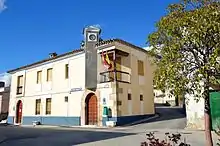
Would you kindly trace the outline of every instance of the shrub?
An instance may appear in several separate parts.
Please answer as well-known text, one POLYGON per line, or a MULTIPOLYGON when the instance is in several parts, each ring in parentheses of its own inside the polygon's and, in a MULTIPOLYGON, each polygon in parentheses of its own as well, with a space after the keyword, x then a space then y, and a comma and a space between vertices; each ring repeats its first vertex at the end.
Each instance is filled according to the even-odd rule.
POLYGON ((141 143, 141 146, 189 146, 191 145, 184 143, 186 142, 181 142, 181 134, 178 133, 176 134, 165 133, 165 139, 163 140, 159 140, 159 138, 156 138, 153 132, 148 133, 146 134, 147 138, 147 141, 141 143))

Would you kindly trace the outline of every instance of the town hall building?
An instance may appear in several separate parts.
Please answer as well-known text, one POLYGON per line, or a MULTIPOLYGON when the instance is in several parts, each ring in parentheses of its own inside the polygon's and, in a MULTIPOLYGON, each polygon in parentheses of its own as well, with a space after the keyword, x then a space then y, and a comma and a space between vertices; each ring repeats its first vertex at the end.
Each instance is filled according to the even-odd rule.
POLYGON ((88 125, 105 126, 110 124, 112 126, 125 124, 151 116, 155 115, 153 87, 153 67, 151 63, 151 59, 149 54, 146 50, 120 39, 113 39, 100 41, 99 36, 100 33, 98 29, 93 27, 89 27, 84 30, 85 40, 85 46, 75 50, 59 55, 55 53, 50 54, 46 59, 33 63, 8 71, 11 76, 11 85, 8 123, 17 124, 29 125, 36 121, 42 124, 49 125, 57 125, 80 126, 88 125))

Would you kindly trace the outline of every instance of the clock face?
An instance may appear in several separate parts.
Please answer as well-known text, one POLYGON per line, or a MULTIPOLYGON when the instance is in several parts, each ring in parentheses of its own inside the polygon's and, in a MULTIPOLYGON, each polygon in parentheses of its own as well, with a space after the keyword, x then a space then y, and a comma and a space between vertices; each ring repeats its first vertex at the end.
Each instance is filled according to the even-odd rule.
POLYGON ((94 34, 90 34, 89 37, 89 39, 93 41, 96 40, 96 35, 94 34))

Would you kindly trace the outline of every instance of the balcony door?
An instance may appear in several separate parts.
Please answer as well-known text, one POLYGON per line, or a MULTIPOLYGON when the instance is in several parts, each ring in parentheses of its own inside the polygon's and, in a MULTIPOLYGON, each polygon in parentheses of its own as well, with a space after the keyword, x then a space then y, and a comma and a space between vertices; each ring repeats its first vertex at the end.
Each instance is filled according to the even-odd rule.
MULTIPOLYGON (((115 74, 114 69, 118 70, 116 71, 121 71, 121 57, 119 56, 118 55, 115 59, 115 64, 114 62, 113 55, 109 56, 109 58, 112 64, 112 68, 108 70, 112 72, 109 72, 109 76, 110 80, 114 81, 112 80, 114 80, 114 76, 115 74)), ((120 72, 116 72, 116 74, 117 80, 121 80, 121 73, 120 72)))
POLYGON ((110 54, 109 55, 109 60, 111 61, 112 67, 109 69, 107 70, 110 71, 109 74, 109 79, 110 81, 114 81, 114 64, 113 53, 112 53, 110 54))
MULTIPOLYGON (((116 62, 115 60, 116 64, 116 69, 117 71, 121 71, 121 57, 119 56, 117 57, 116 58, 116 62)), ((117 80, 121 80, 121 73, 119 72, 116 73, 117 80)))

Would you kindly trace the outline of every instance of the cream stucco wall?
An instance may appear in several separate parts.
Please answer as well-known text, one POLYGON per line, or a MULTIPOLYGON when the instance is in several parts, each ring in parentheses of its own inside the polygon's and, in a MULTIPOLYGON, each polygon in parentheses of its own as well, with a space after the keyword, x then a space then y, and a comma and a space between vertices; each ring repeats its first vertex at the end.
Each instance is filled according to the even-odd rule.
POLYGON ((145 114, 153 114, 155 113, 154 106, 153 83, 153 71, 154 69, 150 61, 150 56, 144 52, 118 43, 116 43, 116 48, 121 48, 119 49, 129 53, 129 57, 123 57, 122 60, 122 67, 123 71, 128 72, 131 74, 131 82, 130 84, 124 83, 119 83, 118 85, 119 91, 117 99, 118 100, 122 102, 122 103, 123 104, 118 106, 118 113, 122 116, 140 115, 145 114), (144 76, 139 76, 138 73, 138 66, 137 64, 138 60, 142 60, 144 63, 144 76), (128 97, 127 97, 129 92, 131 93, 132 99, 131 101, 128 101, 128 97), (140 94, 144 95, 143 96, 143 103, 141 103, 140 98, 140 94), (142 104, 143 106, 143 113, 141 110, 142 104))
POLYGON ((67 114, 70 116, 80 116, 80 106, 81 98, 83 94, 83 91, 73 92, 70 95, 70 90, 73 88, 84 88, 84 83, 85 77, 84 79, 85 71, 84 64, 85 54, 80 54, 78 55, 73 55, 63 59, 52 62, 30 69, 18 72, 12 75, 11 95, 10 102, 10 106, 9 115, 14 117, 15 113, 16 104, 18 100, 22 100, 23 106, 23 116, 30 116, 35 115, 35 99, 41 99, 42 109, 42 113, 41 115, 45 116, 45 106, 46 98, 52 98, 52 111, 51 116, 62 116, 67 114), (23 75, 25 80, 24 85, 23 94, 19 95, 20 96, 16 95, 17 79, 18 75, 23 75), (52 82, 46 82, 46 72, 48 68, 53 68, 52 82), (39 71, 42 70, 42 84, 36 84, 37 78, 37 71, 39 71), (65 64, 69 64, 69 79, 65 79, 65 64), (64 100, 65 95, 69 97, 69 101, 68 110, 66 104, 64 100))
MULTIPOLYGON (((85 101, 86 97, 91 91, 84 89, 85 79, 85 53, 80 53, 74 55, 74 54, 57 59, 20 71, 18 71, 12 74, 9 116, 15 117, 16 113, 16 105, 19 100, 23 102, 22 116, 27 117, 32 116, 57 117, 61 117, 65 116, 70 117, 81 117, 81 125, 85 125, 85 101), (17 77, 22 74, 24 77, 23 91, 21 95, 16 95, 17 81, 17 77), (52 98, 51 115, 45 115, 46 107, 46 98, 52 98), (40 115, 35 115, 35 105, 36 99, 41 99, 41 111, 40 115), (52 82, 47 82, 46 80, 47 68, 53 68, 52 75, 52 82), (37 71, 42 71, 42 84, 37 84, 37 71), (69 63, 69 78, 65 80, 65 65, 69 63), (81 88, 81 91, 73 92, 69 91, 74 88, 81 88), (65 96, 68 96, 68 102, 64 101, 65 96)), ((150 62, 150 58, 145 52, 117 43, 115 45, 106 49, 112 49, 116 48, 129 53, 129 56, 123 56, 121 63, 121 70, 130 74, 130 83, 122 83, 118 82, 102 83, 98 84, 97 89, 94 93, 96 94, 98 102, 98 114, 99 125, 102 125, 103 107, 106 106, 112 110, 112 117, 125 116, 138 115, 155 114, 154 107, 153 84, 153 68, 150 62), (138 74, 137 63, 138 59, 144 61, 144 76, 139 76, 138 74), (128 92, 132 94, 132 100, 128 102, 127 97, 128 92), (140 101, 140 94, 143 94, 143 101, 140 101), (117 105, 117 101, 122 101, 122 105, 117 105), (106 103, 102 103, 104 98, 106 99, 106 103)), ((101 58, 98 54, 98 70, 99 72, 103 71, 103 67, 101 63, 101 58)), ((99 73, 98 76, 98 83, 99 81, 99 73)))

